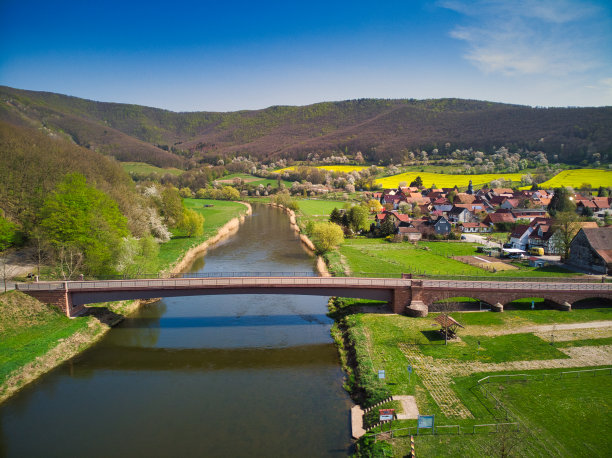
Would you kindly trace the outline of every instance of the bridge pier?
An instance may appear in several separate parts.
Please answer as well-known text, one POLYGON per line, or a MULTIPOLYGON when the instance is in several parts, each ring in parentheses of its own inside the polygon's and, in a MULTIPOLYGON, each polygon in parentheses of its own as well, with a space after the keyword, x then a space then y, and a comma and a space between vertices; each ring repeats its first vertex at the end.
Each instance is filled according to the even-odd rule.
POLYGON ((73 318, 82 314, 87 308, 83 305, 73 305, 72 301, 72 297, 69 291, 66 283, 64 283, 64 288, 59 290, 48 291, 27 290, 23 293, 27 294, 43 303, 57 307, 70 318, 73 318))
POLYGON ((423 301, 417 300, 412 300, 410 304, 406 309, 407 316, 416 317, 426 317, 428 314, 428 307, 423 301))
POLYGON ((559 310, 564 311, 570 311, 572 310, 572 306, 569 302, 565 301, 559 306, 559 310))

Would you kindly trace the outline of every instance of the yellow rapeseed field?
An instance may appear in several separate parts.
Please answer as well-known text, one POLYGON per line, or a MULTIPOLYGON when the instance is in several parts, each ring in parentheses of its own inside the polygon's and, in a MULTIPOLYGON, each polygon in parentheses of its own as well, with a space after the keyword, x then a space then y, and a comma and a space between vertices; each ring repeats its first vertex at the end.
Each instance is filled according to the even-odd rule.
MULTIPOLYGON (((319 166, 315 167, 318 168, 330 171, 337 172, 349 173, 356 170, 359 171, 369 168, 371 166, 365 166, 343 165, 330 165, 328 166, 319 166)), ((280 169, 273 172, 274 173, 282 173, 286 171, 294 170, 294 167, 285 167, 287 168, 280 169)))
POLYGON ((570 186, 575 188, 579 188, 586 183, 590 184, 592 188, 597 188, 601 186, 606 187, 612 186, 612 171, 608 170, 594 169, 578 169, 574 170, 566 170, 559 173, 549 180, 541 184, 540 187, 545 188, 553 188, 565 186, 570 186))
POLYGON ((502 173, 471 175, 455 175, 426 172, 409 172, 387 177, 376 180, 376 184, 381 184, 383 188, 388 189, 397 187, 400 182, 405 182, 408 186, 418 176, 420 176, 425 187, 430 187, 433 183, 439 188, 445 187, 449 188, 456 185, 460 187, 468 186, 470 180, 472 180, 474 186, 481 186, 489 183, 494 180, 502 178, 507 181, 509 180, 519 182, 521 181, 521 176, 525 173, 502 173))

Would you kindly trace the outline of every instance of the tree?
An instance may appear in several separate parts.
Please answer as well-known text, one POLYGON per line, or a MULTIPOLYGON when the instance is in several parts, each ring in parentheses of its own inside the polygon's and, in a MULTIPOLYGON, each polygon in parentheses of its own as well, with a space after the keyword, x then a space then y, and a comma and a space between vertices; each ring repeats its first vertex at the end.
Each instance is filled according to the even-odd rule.
POLYGON ((222 192, 223 200, 239 200, 240 198, 240 194, 238 190, 233 187, 229 186, 225 186, 222 188, 222 192))
POLYGON ((376 213, 380 212, 383 208, 382 204, 376 199, 371 199, 367 201, 367 208, 368 206, 370 212, 375 213, 376 213))
POLYGON ((161 196, 161 213, 169 227, 175 227, 180 222, 183 212, 183 203, 180 195, 178 189, 170 187, 163 189, 161 196))
POLYGON ((567 259, 569 256, 570 243, 580 228, 579 219, 575 212, 571 211, 567 211, 563 212, 558 212, 553 221, 553 243, 558 253, 561 254, 562 259, 567 259))
POLYGON ((381 224, 380 228, 381 234, 384 237, 391 235, 393 235, 396 231, 396 227, 394 223, 390 217, 387 217, 381 224))
POLYGON ((575 205, 571 199, 572 195, 569 189, 564 187, 554 189, 554 194, 547 208, 550 215, 554 217, 558 212, 562 212, 575 211, 575 205))
POLYGON ((180 196, 184 198, 189 198, 193 197, 193 194, 190 188, 188 187, 184 187, 179 190, 179 192, 180 196))
POLYGON ((419 176, 418 176, 410 183, 410 187, 415 187, 419 188, 423 186, 423 182, 421 177, 419 176))
POLYGON ((17 239, 17 233, 15 224, 9 221, 0 215, 0 251, 6 250, 8 248, 14 245, 17 239))
POLYGON ((353 232, 357 232, 369 229, 369 209, 361 205, 357 205, 350 208, 348 212, 349 227, 353 232))
POLYGON ((183 214, 182 218, 178 226, 178 228, 185 232, 186 237, 197 237, 203 234, 204 221, 204 217, 199 213, 194 210, 190 209, 186 209, 183 214))
POLYGON ((329 221, 336 224, 341 225, 342 223, 342 215, 339 210, 335 207, 334 208, 330 214, 329 221))
POLYGON ((120 273, 133 278, 146 273, 154 272, 157 270, 159 249, 159 245, 152 236, 148 236, 138 239, 131 237, 125 237, 122 242, 122 247, 118 263, 117 269, 120 273))
POLYGON ((315 223, 312 229, 312 239, 318 253, 325 253, 333 249, 343 242, 344 236, 342 228, 336 224, 327 222, 323 222, 319 223, 315 223))
POLYGON ((82 255, 84 268, 92 274, 105 274, 114 273, 116 261, 122 238, 129 235, 126 218, 121 214, 116 203, 104 193, 87 184, 84 176, 77 173, 67 174, 56 187, 54 192, 46 199, 41 210, 40 228, 46 239, 62 263, 68 264, 66 268, 70 273, 76 271, 79 265, 78 258, 82 255))

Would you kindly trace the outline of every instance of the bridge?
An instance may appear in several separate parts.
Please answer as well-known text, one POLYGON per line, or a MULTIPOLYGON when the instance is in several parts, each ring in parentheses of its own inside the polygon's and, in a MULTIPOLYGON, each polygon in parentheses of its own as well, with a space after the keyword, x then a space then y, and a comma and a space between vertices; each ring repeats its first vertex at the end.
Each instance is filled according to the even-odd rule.
POLYGON ((469 297, 491 305, 494 311, 502 311, 505 305, 517 299, 535 297, 545 299, 563 310, 571 310, 572 303, 585 299, 597 299, 612 300, 612 283, 596 283, 585 280, 553 278, 524 281, 478 280, 466 280, 414 278, 404 275, 400 278, 336 277, 315 277, 311 274, 295 275, 274 273, 265 275, 219 276, 81 281, 40 282, 15 285, 17 289, 46 303, 56 305, 71 318, 84 312, 87 304, 111 301, 165 297, 235 294, 267 294, 333 296, 387 301, 393 313, 415 316, 427 316, 430 306, 439 301, 456 297, 469 297))

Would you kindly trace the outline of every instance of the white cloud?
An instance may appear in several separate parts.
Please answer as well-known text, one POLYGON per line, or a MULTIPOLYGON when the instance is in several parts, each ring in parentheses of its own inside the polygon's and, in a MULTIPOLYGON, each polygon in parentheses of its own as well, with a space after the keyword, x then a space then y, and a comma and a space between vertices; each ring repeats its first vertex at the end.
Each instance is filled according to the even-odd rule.
POLYGON ((561 76, 577 72, 585 72, 609 63, 602 54, 601 49, 607 46, 606 41, 611 39, 606 17, 597 6, 584 1, 568 0, 544 0, 540 1, 518 0, 511 1, 495 0, 477 0, 473 1, 447 0, 438 3, 441 7, 452 10, 464 16, 465 25, 455 27, 450 33, 451 37, 465 42, 469 47, 464 57, 486 73, 499 73, 507 75, 521 75, 548 74, 561 76))

